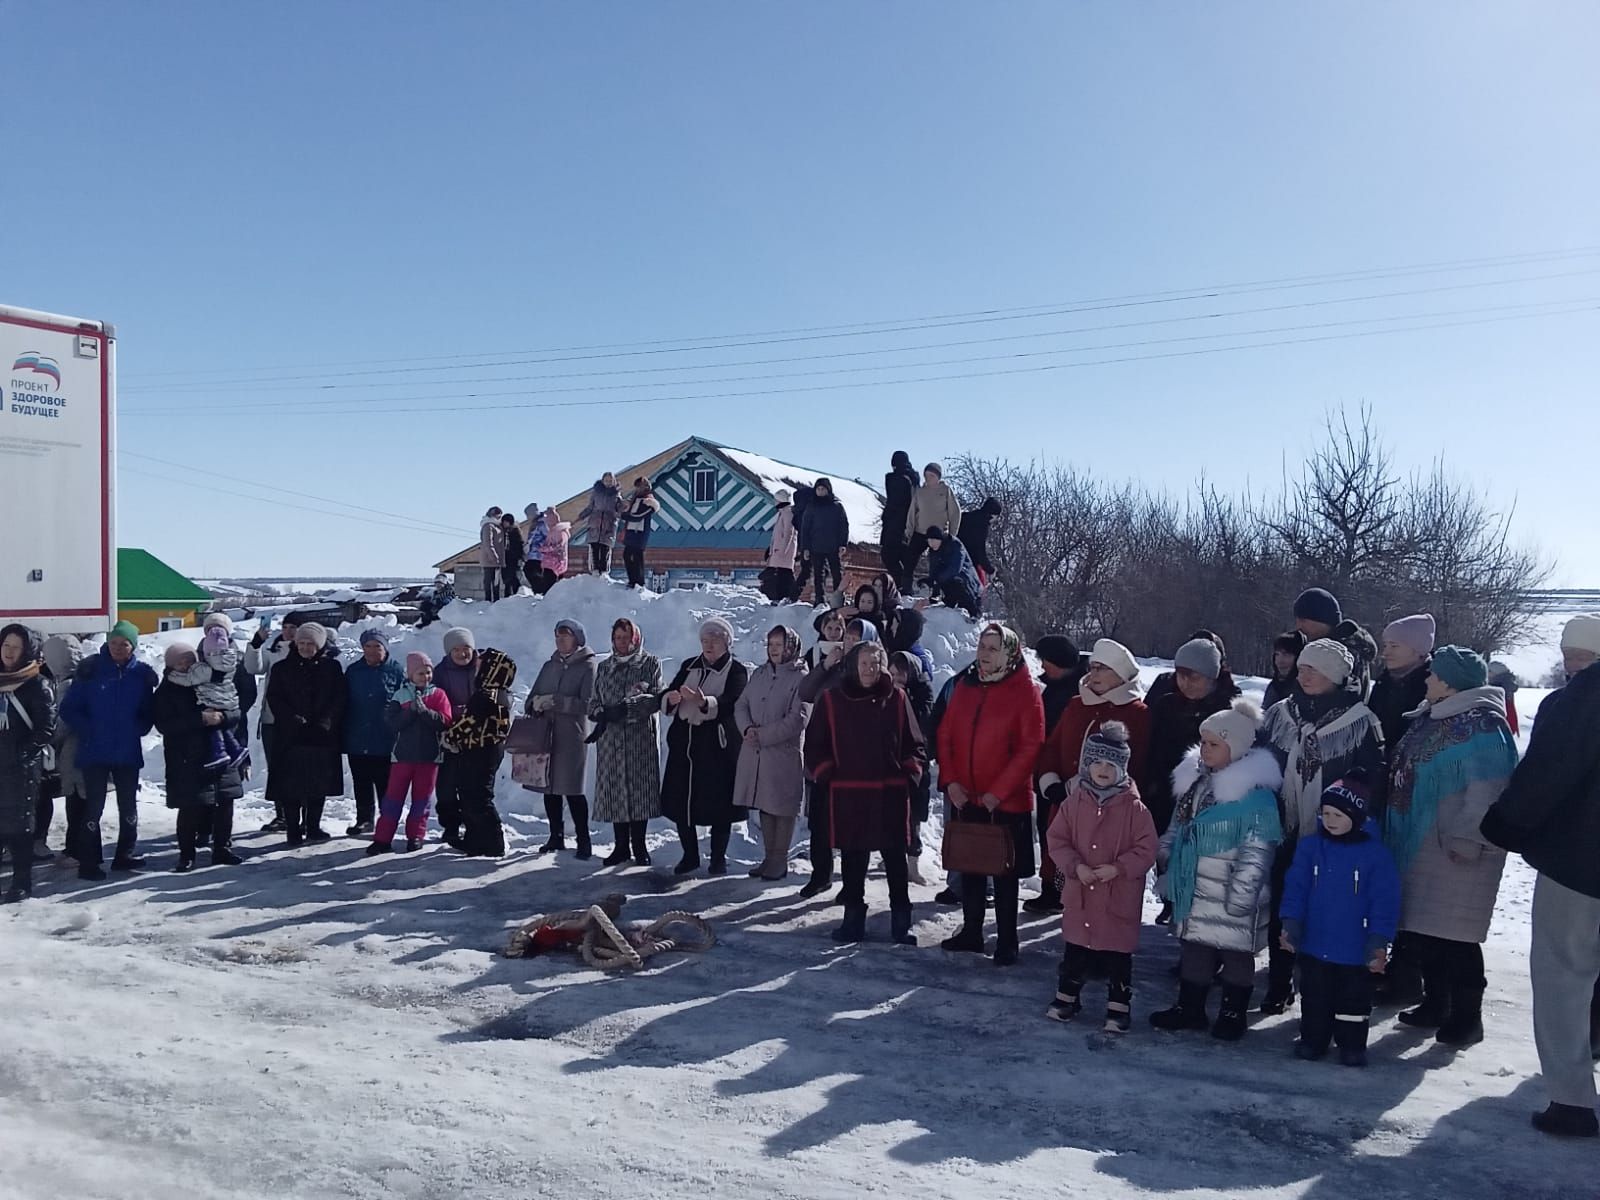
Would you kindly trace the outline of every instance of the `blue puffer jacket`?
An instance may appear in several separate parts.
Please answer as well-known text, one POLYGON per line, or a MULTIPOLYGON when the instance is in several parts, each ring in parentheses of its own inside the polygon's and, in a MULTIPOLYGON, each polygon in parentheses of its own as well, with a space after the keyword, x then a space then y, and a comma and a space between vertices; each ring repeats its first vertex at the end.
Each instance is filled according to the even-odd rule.
POLYGON ((345 754, 389 757, 394 748, 395 736, 385 719, 385 708, 394 693, 405 681, 404 671, 399 662, 390 657, 377 667, 370 666, 363 658, 346 669, 345 675, 348 698, 345 716, 345 754))
POLYGON ((1281 909, 1284 928, 1297 951, 1330 963, 1354 966, 1368 964, 1374 953, 1394 939, 1399 915, 1401 883, 1391 855, 1379 836, 1377 823, 1369 817, 1358 839, 1334 841, 1320 829, 1314 837, 1301 838, 1285 883, 1281 909))
POLYGON ((800 522, 799 549, 805 553, 824 556, 839 553, 849 542, 850 532, 848 514, 843 504, 831 495, 825 500, 819 496, 810 504, 800 522))
POLYGON ((97 655, 81 663, 61 708, 60 716, 78 735, 77 764, 81 767, 144 767, 141 739, 153 729, 152 696, 160 681, 154 669, 136 659, 121 667, 113 661, 108 648, 103 646, 97 655))

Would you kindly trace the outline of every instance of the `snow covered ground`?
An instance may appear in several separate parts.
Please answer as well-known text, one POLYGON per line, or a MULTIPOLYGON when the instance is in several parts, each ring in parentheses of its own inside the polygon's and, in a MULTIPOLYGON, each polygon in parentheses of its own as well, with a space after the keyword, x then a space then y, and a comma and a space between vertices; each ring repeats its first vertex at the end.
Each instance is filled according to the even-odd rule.
MULTIPOLYGON (((1525 958, 1532 877, 1518 860, 1509 868, 1489 946, 1488 1042, 1455 1055, 1381 1017, 1366 1072, 1291 1059, 1294 1017, 1261 1020, 1239 1047, 1151 1031, 1144 1016, 1174 993, 1175 942, 1150 925, 1136 965, 1136 1031, 1122 1042, 1044 1021, 1060 944, 1055 920, 1025 923, 1023 963, 1008 972, 936 949, 959 919, 916 887, 918 948, 887 946, 886 891, 874 879, 868 944, 840 949, 826 937, 838 910, 802 899, 804 844, 788 881, 766 886, 741 875, 674 881, 670 831, 652 830, 658 868, 614 870, 531 854, 546 832, 534 798, 502 785, 512 850, 502 862, 466 861, 438 848, 370 861, 347 839, 288 852, 278 838, 242 833, 245 867, 170 876, 172 823, 157 784, 146 789, 140 819, 157 870, 92 886, 46 869, 38 899, 0 915, 0 1005, 9 1052, 0 1057, 0 1123, 7 1152, 0 1197, 16 1198, 478 1197, 1055 1197, 1595 1197, 1594 1146, 1551 1143, 1526 1125, 1542 1102, 1531 1035, 1525 958), (685 907, 710 917, 721 941, 705 956, 666 956, 640 975, 604 976, 565 958, 501 959, 507 930, 533 914, 572 907, 623 890, 631 920, 685 907)), ((748 659, 777 613, 737 589, 640 597, 596 580, 560 584, 548 599, 454 606, 448 616, 517 655, 525 676, 551 650, 554 619, 575 614, 602 645, 613 617, 635 609, 652 648, 674 659, 692 651, 696 620, 716 610, 731 618, 748 659)), ((971 652, 972 626, 941 613, 930 645, 943 671, 971 652)), ((241 807, 239 829, 256 829, 267 814, 258 791, 241 807)), ((400 638, 437 651, 443 624, 400 638)), ((736 832, 733 858, 754 863, 755 847, 736 832)), ((349 822, 348 804, 333 804, 329 828, 349 822)))

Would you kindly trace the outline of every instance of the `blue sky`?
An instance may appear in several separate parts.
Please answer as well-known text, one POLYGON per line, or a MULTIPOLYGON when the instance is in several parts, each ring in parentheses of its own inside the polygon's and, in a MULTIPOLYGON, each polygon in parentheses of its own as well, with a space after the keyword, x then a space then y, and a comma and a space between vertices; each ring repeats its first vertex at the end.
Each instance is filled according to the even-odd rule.
POLYGON ((0 191, 0 301, 116 322, 121 333, 121 535, 196 575, 417 574, 468 539, 485 506, 564 498, 599 473, 696 433, 847 475, 878 478, 896 447, 920 461, 962 452, 1056 459, 1181 490, 1198 476, 1260 494, 1315 443, 1328 410, 1367 403, 1405 467, 1439 458, 1517 513, 1515 529, 1559 559, 1561 581, 1600 587, 1600 531, 1570 486, 1600 434, 1600 254, 1534 255, 1599 247, 1600 9, 1591 4, 1249 5, 839 3, 86 5, 0 0, 0 40, 12 47, 0 125, 13 152, 0 191), (1138 296, 1131 306, 686 354, 681 340, 1138 296), (481 368, 558 347, 672 343, 671 353, 481 368), (1150 294, 1347 272, 1370 277, 1180 301, 1150 294), (1140 360, 897 385, 888 380, 1115 359, 1140 360), (827 390, 599 405, 595 401, 840 385, 827 390), (526 376, 663 367, 700 370, 529 381, 526 376), (314 496, 379 510, 359 520, 320 514, 314 496), (1177 352, 1311 337, 1330 339, 1176 357, 1177 352), (1064 330, 1086 332, 956 347, 950 342, 1064 330), (1470 261, 1480 268, 1399 275, 1393 268, 1470 261), (814 355, 899 346, 929 348, 833 360, 814 355), (824 376, 794 373, 887 364, 901 368, 824 376), (229 519, 218 533, 199 522, 213 505, 229 519), (1347 336, 1412 323, 1446 328, 1347 336))

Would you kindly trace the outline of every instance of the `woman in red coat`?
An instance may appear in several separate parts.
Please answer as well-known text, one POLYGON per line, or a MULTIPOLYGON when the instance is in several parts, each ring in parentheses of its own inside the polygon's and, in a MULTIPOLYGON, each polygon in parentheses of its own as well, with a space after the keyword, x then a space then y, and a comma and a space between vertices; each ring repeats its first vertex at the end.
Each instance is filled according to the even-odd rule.
POLYGON ((874 850, 882 856, 890 892, 892 940, 913 946, 906 849, 910 835, 913 787, 925 769, 925 746, 905 693, 893 683, 885 650, 878 642, 861 642, 848 654, 841 686, 823 692, 816 703, 804 739, 805 768, 830 805, 829 828, 833 847, 842 851, 844 920, 832 936, 836 942, 857 942, 864 938, 867 909, 864 890, 869 859, 874 850))
MULTIPOLYGON (((1045 735, 1042 698, 1024 662, 1019 635, 996 623, 989 623, 980 636, 977 661, 957 678, 938 731, 939 778, 958 820, 999 823, 1010 830, 1015 862, 1008 875, 994 877, 994 904, 998 935, 993 960, 996 965, 1013 965, 1017 960, 1018 881, 1034 873, 1032 770, 1045 735)), ((942 943, 945 950, 982 953, 987 877, 962 874, 963 929, 942 943)))
MULTIPOLYGON (((1066 795, 1068 782, 1079 772, 1082 751, 1087 738, 1107 722, 1120 722, 1127 728, 1131 755, 1129 771, 1136 779, 1143 777, 1151 730, 1150 713, 1143 700, 1137 661, 1126 647, 1110 639, 1098 639, 1091 653, 1088 667, 1078 686, 1078 695, 1074 697, 1041 748, 1037 769, 1039 797, 1045 812, 1045 829, 1066 795)), ((1048 854, 1041 866, 1041 894, 1024 905, 1029 912, 1054 913, 1062 911, 1061 894, 1063 881, 1048 854)))

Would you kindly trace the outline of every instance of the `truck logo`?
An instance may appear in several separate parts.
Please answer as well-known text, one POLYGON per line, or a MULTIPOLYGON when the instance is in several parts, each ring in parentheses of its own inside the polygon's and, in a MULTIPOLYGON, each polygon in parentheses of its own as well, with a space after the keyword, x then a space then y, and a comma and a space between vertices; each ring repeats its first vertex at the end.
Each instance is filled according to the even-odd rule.
POLYGON ((58 391, 61 385, 61 375, 59 365, 55 359, 40 355, 38 352, 27 352, 16 359, 12 369, 14 373, 26 371, 45 376, 53 381, 53 390, 58 391))

